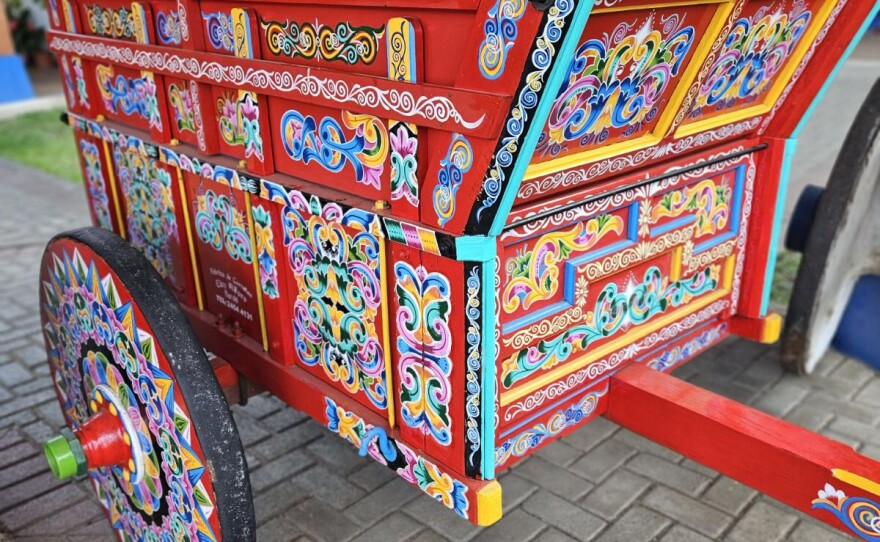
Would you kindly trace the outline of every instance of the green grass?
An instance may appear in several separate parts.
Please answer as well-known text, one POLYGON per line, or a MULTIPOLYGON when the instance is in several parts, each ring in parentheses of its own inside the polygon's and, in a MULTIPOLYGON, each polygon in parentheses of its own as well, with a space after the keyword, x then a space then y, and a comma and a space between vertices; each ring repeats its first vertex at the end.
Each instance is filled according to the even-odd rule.
POLYGON ((81 173, 79 161, 71 128, 60 122, 61 108, 23 115, 13 119, 0 121, 0 157, 9 159, 59 177, 75 182, 81 182, 81 173))
POLYGON ((793 285, 800 265, 802 256, 798 253, 788 251, 783 249, 778 255, 775 268, 775 271, 771 293, 771 301, 776 304, 787 307, 791 297, 793 285))

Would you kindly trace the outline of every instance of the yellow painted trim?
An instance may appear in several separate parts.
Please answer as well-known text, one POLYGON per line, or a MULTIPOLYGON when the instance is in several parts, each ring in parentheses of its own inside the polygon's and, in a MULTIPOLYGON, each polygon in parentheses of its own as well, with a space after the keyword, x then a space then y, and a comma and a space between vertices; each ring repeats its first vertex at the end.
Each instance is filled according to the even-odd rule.
POLYGON ((119 197, 117 187, 117 180, 108 141, 102 139, 105 161, 109 176, 112 196, 116 213, 117 224, 121 238, 127 239, 126 229, 119 197))
POLYGON ((761 342, 765 344, 773 344, 779 341, 781 334, 783 319, 779 314, 772 313, 764 318, 764 326, 762 332, 761 342))
POLYGON ((617 7, 617 6, 602 8, 594 8, 591 13, 596 14, 607 13, 651 9, 666 8, 695 5, 703 5, 728 2, 731 0, 688 0, 679 2, 657 2, 646 4, 634 4, 626 6, 617 7))
POLYGON ((502 500, 502 487, 497 481, 493 481, 480 489, 477 493, 477 525, 486 527, 493 524, 500 520, 503 514, 502 500))
POLYGON ((197 306, 200 312, 204 310, 204 302, 198 263, 193 236, 192 224, 189 209, 188 200, 182 173, 179 168, 175 168, 177 172, 179 190, 181 195, 182 209, 186 231, 187 242, 189 250, 197 301, 197 306))
POLYGON ((384 356, 386 379, 387 409, 387 415, 390 428, 394 428, 396 423, 395 403, 394 398, 395 389, 392 384, 393 378, 391 352, 390 325, 389 308, 390 304, 387 274, 387 265, 386 242, 383 238, 378 238, 379 244, 379 255, 381 274, 380 278, 382 299, 383 335, 384 346, 383 350, 384 356))
MULTIPOLYGON (((693 54, 687 68, 681 75, 660 118, 652 131, 640 137, 561 157, 543 162, 531 163, 524 174, 527 180, 619 155, 630 153, 659 143, 669 132, 681 108, 689 90, 695 82, 710 52, 715 40, 727 23, 729 15, 734 7, 734 1, 724 0, 720 2, 687 2, 679 4, 658 4, 653 7, 673 7, 677 5, 712 4, 719 4, 713 16, 693 54), (706 39, 709 35, 713 39, 706 39)), ((650 6, 638 6, 639 10, 650 6)))
POLYGON ((267 327, 264 302, 263 297, 264 295, 262 283, 260 278, 259 261, 256 254, 257 246, 255 234, 255 226, 252 213, 251 193, 244 192, 245 196, 246 210, 252 253, 252 261, 255 281, 259 295, 257 295, 258 309, 259 314, 263 347, 264 351, 269 351, 268 331, 267 327))
POLYGON ((569 374, 589 365, 599 359, 634 342, 643 338, 651 333, 664 327, 679 319, 684 315, 693 313, 728 295, 732 289, 735 255, 731 255, 723 262, 723 276, 721 289, 699 300, 684 306, 677 310, 641 327, 632 328, 619 338, 596 349, 589 350, 588 354, 569 362, 560 364, 558 367, 531 381, 502 393, 500 397, 500 405, 505 406, 522 397, 528 395, 569 374))
POLYGON ((683 123, 675 133, 675 137, 679 138, 757 116, 770 111, 782 93, 812 44, 823 27, 836 4, 835 0, 826 0, 817 17, 813 20, 809 29, 801 38, 798 48, 790 58, 767 94, 763 102, 747 108, 687 123, 683 123))
POLYGON ((684 247, 681 245, 674 248, 671 253, 670 280, 674 282, 679 280, 681 277, 681 273, 684 257, 684 247))
POLYGON ((866 478, 843 469, 832 469, 833 477, 839 480, 877 496, 880 496, 880 483, 875 482, 866 478))

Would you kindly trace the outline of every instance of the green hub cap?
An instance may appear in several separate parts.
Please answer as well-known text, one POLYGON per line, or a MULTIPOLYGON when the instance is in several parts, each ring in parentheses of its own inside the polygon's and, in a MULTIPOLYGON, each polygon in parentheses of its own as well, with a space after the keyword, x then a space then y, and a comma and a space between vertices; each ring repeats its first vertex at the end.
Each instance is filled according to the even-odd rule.
POLYGON ((44 452, 52 472, 58 479, 62 480, 77 476, 85 475, 87 471, 87 462, 82 446, 73 432, 66 428, 61 430, 61 434, 44 443, 44 452))

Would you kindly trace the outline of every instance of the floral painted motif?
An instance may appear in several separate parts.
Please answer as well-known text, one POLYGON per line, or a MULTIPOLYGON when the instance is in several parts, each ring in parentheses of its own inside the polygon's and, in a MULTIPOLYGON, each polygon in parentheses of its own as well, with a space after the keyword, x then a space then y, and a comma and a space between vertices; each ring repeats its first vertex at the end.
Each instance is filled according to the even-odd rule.
POLYGON ((259 110, 256 95, 250 92, 242 91, 237 99, 230 94, 224 94, 217 102, 218 119, 220 135, 225 142, 232 146, 245 146, 245 157, 255 156, 259 160, 263 160, 263 143, 260 133, 259 110))
POLYGON ((112 275, 101 277, 95 261, 83 259, 79 252, 58 251, 52 255, 51 267, 42 284, 42 298, 47 318, 44 329, 57 392, 63 403, 63 411, 69 425, 76 430, 86 421, 101 402, 112 401, 128 430, 137 436, 132 443, 132 462, 125 466, 89 470, 89 475, 114 527, 132 540, 159 540, 170 532, 180 539, 217 541, 212 525, 215 507, 210 477, 204 475, 207 471, 194 447, 195 434, 188 413, 149 328, 137 318, 128 291, 119 289, 112 275))
POLYGON ((416 125, 402 122, 395 122, 390 129, 391 171, 391 196, 393 201, 404 200, 414 207, 419 207, 418 164, 417 156, 419 143, 416 125))
POLYGON ((546 441, 568 429, 581 423, 595 412, 601 397, 607 393, 607 388, 588 393, 576 403, 553 414, 547 423, 538 423, 506 441, 495 450, 495 466, 501 466, 507 463, 512 457, 522 457, 541 445, 546 441))
POLYGON ((660 354, 652 357, 646 362, 647 366, 653 369, 664 372, 668 371, 684 360, 690 359, 717 342, 726 335, 727 327, 727 323, 723 323, 702 332, 694 338, 686 343, 664 351, 660 354))
POLYGON ((847 497, 843 491, 835 489, 831 484, 826 484, 824 488, 818 491, 817 498, 812 501, 812 508, 829 511, 855 535, 860 538, 872 542, 880 542, 880 503, 864 497, 847 497))
POLYGON ((349 162, 353 168, 357 182, 379 189, 388 151, 388 135, 386 127, 378 118, 368 115, 359 115, 343 112, 343 123, 348 130, 353 130, 354 134, 350 137, 336 119, 329 117, 324 117, 319 124, 311 115, 305 116, 295 110, 289 110, 282 117, 280 128, 286 153, 294 160, 307 164, 315 161, 328 171, 335 173, 341 172, 349 162))
POLYGON ((156 86, 152 74, 146 72, 139 78, 127 78, 122 75, 113 76, 113 68, 109 66, 99 65, 96 70, 98 84, 105 106, 110 112, 128 115, 137 115, 149 121, 149 126, 161 130, 162 124, 156 94, 156 86))
POLYGON ((197 196, 195 223, 197 235, 201 241, 219 251, 224 251, 235 261, 241 260, 245 263, 252 263, 253 257, 249 234, 247 230, 246 219, 236 206, 229 196, 209 190, 204 195, 197 196))
POLYGON ((528 2, 524 0, 496 0, 496 4, 491 8, 484 26, 485 38, 480 46, 479 57, 479 65, 481 73, 488 79, 494 80, 500 77, 505 69, 507 54, 514 44, 518 35, 517 23, 524 16, 528 2))
POLYGON ((87 17, 87 24, 91 32, 95 35, 117 39, 134 39, 136 32, 135 28, 136 23, 133 11, 125 7, 121 7, 117 9, 111 8, 107 8, 97 5, 91 5, 86 7, 87 17))
POLYGON ((624 327, 643 324, 657 315, 690 302, 694 298, 714 290, 719 284, 720 267, 711 265, 687 279, 670 282, 657 267, 651 267, 646 271, 643 279, 637 284, 629 283, 624 291, 619 291, 616 282, 606 285, 598 297, 592 311, 586 315, 586 323, 569 328, 566 332, 554 338, 542 341, 513 355, 502 364, 502 384, 507 388, 539 371, 547 370, 565 361, 574 354, 585 351, 593 342, 610 337, 624 327))
POLYGON ((732 189, 726 181, 718 184, 712 178, 665 194, 662 198, 650 211, 650 223, 654 224, 665 218, 675 218, 687 213, 695 217, 695 238, 707 235, 711 235, 721 230, 727 225, 731 213, 730 204, 732 189))
POLYGON ((797 0, 787 12, 773 5, 761 7, 753 16, 741 18, 734 24, 703 85, 689 116, 694 119, 710 113, 723 111, 756 102, 776 79, 779 72, 793 53, 811 19, 812 15, 803 2, 797 0))
POLYGON ((493 161, 483 182, 483 192, 480 197, 479 206, 469 221, 469 225, 482 223, 487 210, 495 211, 505 184, 520 150, 521 141, 531 122, 531 114, 537 107, 543 93, 546 77, 549 72, 556 54, 556 46, 562 39, 565 33, 566 22, 575 9, 576 3, 570 0, 555 0, 554 4, 547 10, 547 16, 543 31, 536 41, 530 59, 532 64, 523 70, 527 72, 505 126, 505 131, 501 137, 501 147, 497 150, 493 161))
POLYGON ((182 41, 181 25, 178 12, 173 10, 168 12, 158 11, 156 15, 156 25, 158 38, 161 44, 166 45, 179 45, 182 41))
POLYGON ((401 385, 400 399, 402 417, 407 426, 423 431, 441 445, 448 446, 451 442, 452 421, 449 410, 451 395, 450 377, 452 368, 450 357, 452 342, 449 326, 451 308, 449 280, 442 274, 428 271, 423 267, 414 268, 402 261, 395 264, 396 290, 399 305, 396 318, 398 333, 397 349, 400 355, 399 361, 401 385))
POLYGON ((387 466, 408 482, 417 486, 424 492, 463 518, 468 519, 469 500, 467 496, 468 488, 464 484, 441 471, 438 466, 418 455, 414 450, 388 436, 385 430, 368 424, 355 413, 347 411, 330 398, 326 397, 327 425, 329 429, 355 446, 363 457, 368 455, 381 464, 387 466))
POLYGON ((293 310, 294 338, 299 359, 305 366, 321 368, 328 379, 339 384, 352 395, 363 396, 379 410, 387 407, 387 385, 384 361, 384 348, 379 338, 382 332, 377 323, 381 300, 381 268, 379 264, 380 241, 377 235, 373 216, 355 209, 345 213, 336 203, 323 206, 317 198, 307 199, 298 193, 273 190, 269 198, 285 205, 282 214, 288 260, 294 274, 297 292, 293 310))
POLYGON ((175 84, 169 85, 169 101, 172 108, 172 112, 175 123, 179 131, 189 131, 195 133, 197 127, 195 117, 195 104, 190 90, 184 85, 179 87, 175 84))
POLYGON ((557 292, 559 281, 559 263, 567 259, 572 252, 589 250, 610 233, 622 234, 624 226, 622 217, 611 215, 602 215, 578 224, 570 230, 549 233, 540 238, 533 248, 527 252, 523 251, 507 261, 506 268, 508 279, 502 298, 505 313, 512 313, 518 309, 528 310, 533 303, 551 298, 557 292))
POLYGON ((82 60, 78 57, 72 57, 71 61, 73 68, 76 85, 77 97, 80 105, 86 108, 90 108, 88 93, 83 69, 82 60))
POLYGON ((86 181, 90 197, 90 203, 97 221, 97 226, 113 231, 109 199, 106 188, 100 154, 97 145, 84 139, 80 143, 81 156, 85 164, 86 181))
POLYGON ((126 203, 126 216, 128 239, 131 244, 140 250, 164 278, 169 279, 175 275, 172 253, 172 245, 178 238, 178 233, 172 189, 172 177, 165 169, 157 167, 156 162, 148 158, 135 149, 126 149, 114 144, 113 154, 116 171, 126 203))
POLYGON ((660 29, 655 29, 653 13, 638 30, 633 24, 622 22, 610 33, 587 41, 579 47, 568 69, 568 73, 550 114, 546 131, 542 135, 536 151, 543 156, 556 156, 568 149, 569 143, 574 142, 576 148, 603 144, 610 136, 628 137, 639 131, 656 117, 664 95, 680 71, 693 43, 695 30, 692 26, 683 26, 683 19, 674 14, 660 18, 660 29))
POLYGON ((235 36, 233 20, 230 14, 222 12, 203 13, 203 16, 207 30, 207 35, 209 42, 214 49, 232 53, 235 49, 235 36))
POLYGON ((259 264, 261 288, 264 294, 271 299, 279 298, 277 261, 276 261, 274 237, 272 226, 272 218, 270 212, 261 205, 255 205, 252 210, 255 232, 257 257, 259 264))
POLYGON ((283 23, 279 21, 261 21, 261 26, 264 31, 269 51, 276 56, 298 57, 308 60, 317 59, 331 62, 336 61, 351 65, 364 64, 372 64, 376 58, 380 40, 385 34, 385 25, 375 28, 367 26, 353 27, 346 22, 340 22, 335 27, 318 23, 314 24, 307 22, 299 23, 288 20, 283 23))
POLYGON ((466 395, 465 402, 466 428, 466 452, 465 457, 466 469, 469 475, 481 474, 481 458, 480 453, 482 448, 481 425, 481 413, 482 393, 481 380, 482 376, 481 323, 481 266, 475 264, 466 275, 467 299, 465 314, 467 321, 466 335, 467 349, 466 395))
POLYGON ((438 176, 438 183, 433 192, 433 198, 434 208, 439 218, 439 226, 443 226, 454 216, 456 209, 456 196, 463 180, 463 176, 473 167, 474 155, 473 150, 468 140, 459 134, 454 134, 446 156, 441 162, 441 166, 438 176))

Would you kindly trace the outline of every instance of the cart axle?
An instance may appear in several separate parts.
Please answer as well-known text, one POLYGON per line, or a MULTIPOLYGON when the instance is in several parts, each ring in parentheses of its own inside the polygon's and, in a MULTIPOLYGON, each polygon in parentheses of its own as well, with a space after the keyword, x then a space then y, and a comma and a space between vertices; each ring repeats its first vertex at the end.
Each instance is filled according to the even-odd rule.
POLYGON ((117 466, 122 467, 130 472, 131 451, 130 442, 120 418, 112 412, 111 408, 101 407, 90 419, 77 430, 62 429, 61 434, 44 443, 44 452, 52 472, 57 478, 62 480, 72 477, 85 475, 88 469, 117 466))

